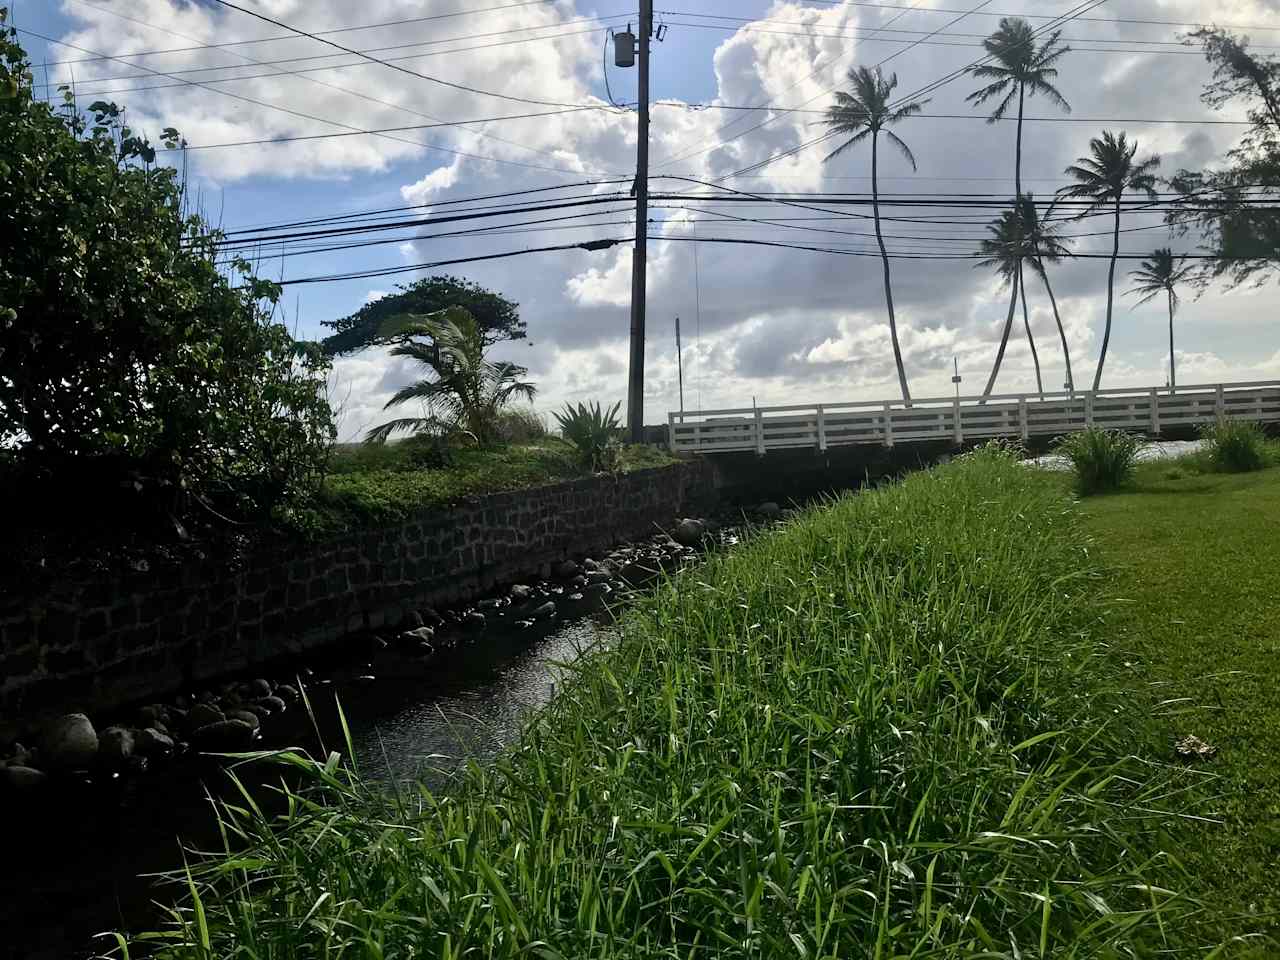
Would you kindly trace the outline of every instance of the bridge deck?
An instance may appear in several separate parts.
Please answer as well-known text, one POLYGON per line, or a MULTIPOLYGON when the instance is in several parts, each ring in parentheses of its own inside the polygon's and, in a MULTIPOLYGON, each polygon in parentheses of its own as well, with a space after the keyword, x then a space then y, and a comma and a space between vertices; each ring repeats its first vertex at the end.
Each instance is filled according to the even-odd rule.
POLYGON ((835 446, 944 440, 958 445, 970 440, 1003 437, 1025 439, 1069 433, 1090 425, 1158 434, 1169 427, 1203 424, 1220 418, 1280 422, 1280 381, 1255 382, 1151 388, 1117 388, 1091 392, 1002 395, 914 400, 909 408, 900 400, 672 412, 668 414, 670 446, 674 452, 707 453, 752 451, 762 455, 773 449, 811 448, 821 451, 835 446))

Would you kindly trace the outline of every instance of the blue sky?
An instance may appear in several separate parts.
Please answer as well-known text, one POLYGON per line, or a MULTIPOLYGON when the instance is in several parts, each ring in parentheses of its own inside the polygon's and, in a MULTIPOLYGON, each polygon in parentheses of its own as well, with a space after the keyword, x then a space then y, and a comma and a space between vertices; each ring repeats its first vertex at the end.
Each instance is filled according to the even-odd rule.
MULTIPOLYGON (((651 423, 676 406, 673 316, 684 317, 689 406, 889 398, 896 393, 877 258, 698 243, 680 241, 710 234, 837 244, 872 254, 867 223, 746 225, 688 209, 667 209, 650 249, 650 334, 646 396, 651 423)), ((103 53, 122 59, 51 67, 57 81, 74 74, 86 100, 109 88, 145 131, 177 126, 195 146, 267 138, 421 123, 423 115, 457 121, 544 109, 451 90, 367 62, 310 74, 309 79, 265 76, 217 84, 266 107, 152 76, 106 84, 94 79, 189 69, 240 65, 199 75, 207 80, 253 72, 228 47, 129 59, 130 52, 279 36, 281 30, 203 0, 18 0, 16 26, 74 44, 80 51, 22 35, 36 66, 103 53), (376 103, 333 90, 334 85, 375 97, 376 103)), ((634 115, 595 110, 571 115, 405 134, 470 158, 368 136, 190 151, 191 181, 206 212, 228 229, 552 185, 634 167, 634 115), (585 171, 572 177, 547 171, 547 166, 585 171)), ((847 67, 891 57, 905 93, 972 61, 1001 14, 1058 15, 1077 4, 1042 0, 893 0, 888 5, 777 1, 658 0, 667 39, 654 47, 653 95, 660 101, 824 108, 847 67)), ((1062 182, 1062 171, 1105 126, 1126 130, 1170 170, 1214 163, 1240 133, 1197 100, 1208 70, 1198 53, 1175 45, 1185 26, 1212 18, 1248 26, 1260 53, 1280 48, 1280 10, 1265 0, 1112 0, 1062 30, 1075 51, 1064 60, 1059 86, 1075 108, 1069 118, 1033 100, 1024 145, 1025 182, 1043 196, 1062 182)), ((436 21, 335 34, 345 44, 368 49, 517 30, 530 42, 467 41, 478 48, 404 60, 413 69, 510 96, 578 103, 604 101, 600 69, 604 29, 637 19, 626 0, 531 2, 495 11, 501 0, 237 0, 280 21, 312 31, 462 12, 436 21)), ((629 251, 542 253, 452 270, 519 300, 533 344, 499 348, 530 367, 544 411, 569 400, 622 398, 625 376, 629 251)), ((967 261, 894 260, 894 293, 916 396, 949 393, 953 357, 974 390, 986 379, 1008 303, 996 279, 967 261)), ((892 154, 881 155, 883 191, 999 193, 1012 190, 1013 125, 986 125, 963 98, 976 84, 965 76, 935 91, 927 113, 959 116, 911 120, 900 129, 920 161, 917 173, 892 154)), ((813 114, 738 113, 666 107, 654 111, 653 170, 719 178, 814 136, 813 114)), ((1189 297, 1179 316, 1181 382, 1280 376, 1275 287, 1189 297)), ((262 273, 290 278, 622 235, 630 226, 578 227, 501 236, 440 239, 260 262, 262 273)), ((1167 364, 1166 316, 1158 303, 1134 310, 1126 299, 1117 310, 1106 384, 1162 385, 1167 364)), ((1079 259, 1052 274, 1078 380, 1091 373, 1101 337, 1106 261, 1079 259)), ((377 420, 384 399, 413 374, 405 365, 373 350, 339 362, 333 381, 347 439, 377 420)), ((860 148, 827 165, 813 148, 733 183, 738 190, 866 191, 869 156, 860 148)), ((412 275, 288 287, 286 315, 306 335, 412 275)), ((932 215, 949 223, 896 223, 891 247, 971 251, 984 226, 963 210, 932 215)), ((1028 282, 1031 323, 1050 388, 1063 381, 1056 326, 1042 290, 1028 282)), ((261 61, 333 53, 313 40, 291 38, 236 48, 261 61)), ((1035 378, 1019 321, 999 389, 1030 390, 1035 378)), ((1151 214, 1130 219, 1123 249, 1138 254, 1172 241, 1151 214)), ((1109 251, 1100 220, 1070 225, 1081 252, 1109 251)), ((635 71, 609 70, 615 98, 634 99, 635 71)), ((805 212, 775 205, 752 212, 761 217, 799 216, 805 212)))

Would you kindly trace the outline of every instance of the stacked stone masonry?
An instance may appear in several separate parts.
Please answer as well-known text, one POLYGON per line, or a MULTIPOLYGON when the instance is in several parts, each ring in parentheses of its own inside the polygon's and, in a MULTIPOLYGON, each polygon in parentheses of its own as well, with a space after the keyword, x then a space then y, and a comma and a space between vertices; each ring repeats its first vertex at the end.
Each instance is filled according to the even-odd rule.
POLYGON ((710 509, 716 496, 711 466, 701 460, 617 476, 601 476, 476 498, 444 511, 425 512, 402 525, 361 532, 314 545, 280 544, 260 550, 233 573, 202 561, 164 573, 60 584, 38 596, 8 596, 0 600, 0 734, 58 709, 101 709, 148 697, 336 641, 359 631, 395 626, 411 609, 466 602, 499 585, 535 575, 543 565, 568 557, 590 553, 670 526, 676 518, 710 509))

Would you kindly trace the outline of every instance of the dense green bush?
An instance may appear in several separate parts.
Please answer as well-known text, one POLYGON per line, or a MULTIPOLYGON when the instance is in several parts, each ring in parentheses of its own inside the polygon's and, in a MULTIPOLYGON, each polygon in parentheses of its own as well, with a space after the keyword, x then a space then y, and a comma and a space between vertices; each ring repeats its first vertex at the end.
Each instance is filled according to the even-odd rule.
MULTIPOLYGON (((11 29, 0 33, 0 85, 11 94, 0 99, 0 445, 12 450, 11 482, 65 512, 81 503, 107 521, 118 516, 101 502, 127 490, 132 502, 170 514, 251 518, 310 495, 319 483, 333 430, 319 350, 299 354, 287 329, 274 318, 279 287, 256 277, 242 260, 223 273, 215 262, 217 235, 184 207, 183 190, 174 168, 156 162, 156 152, 113 103, 95 102, 84 116, 68 91, 56 109, 33 97, 30 66, 11 29)), ((166 129, 164 140, 177 146, 177 131, 166 129)))
POLYGON ((1208 460, 1213 469, 1225 472, 1246 472, 1261 469, 1268 464, 1270 458, 1267 437, 1261 425, 1253 421, 1230 420, 1223 418, 1203 430, 1208 460))
POLYGON ((1136 456, 1142 445, 1142 440, 1122 431, 1092 427, 1060 439, 1054 449, 1069 460, 1074 471, 1078 492, 1083 496, 1119 489, 1132 481, 1134 475, 1136 456))
POLYGON ((576 405, 566 404, 564 410, 553 414, 560 427, 562 437, 574 447, 584 468, 595 471, 616 469, 620 445, 619 438, 621 427, 618 417, 620 402, 605 411, 597 401, 589 405, 581 402, 576 405))

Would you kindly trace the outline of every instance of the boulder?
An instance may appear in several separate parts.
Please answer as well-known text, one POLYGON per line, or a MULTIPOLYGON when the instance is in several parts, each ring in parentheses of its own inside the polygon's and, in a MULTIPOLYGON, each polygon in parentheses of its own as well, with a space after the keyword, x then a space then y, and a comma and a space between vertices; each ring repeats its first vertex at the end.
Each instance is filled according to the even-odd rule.
POLYGON ((583 600, 584 596, 581 592, 576 592, 567 596, 567 600, 576 602, 583 600))
POLYGON ((0 787, 6 792, 20 792, 34 790, 45 785, 49 778, 46 772, 22 765, 8 765, 0 768, 0 787))
POLYGON ((404 624, 406 628, 406 632, 423 626, 424 622, 422 614, 415 610, 408 610, 405 616, 404 624))
POLYGON ((276 690, 276 694, 287 702, 298 703, 301 699, 301 695, 298 689, 292 685, 288 684, 281 684, 276 690))
POLYGON ((399 635, 399 639, 406 644, 412 646, 433 640, 435 632, 433 628, 425 626, 419 627, 405 631, 399 635))
POLYGON ((284 700, 275 695, 262 697, 254 702, 258 705, 264 707, 272 713, 282 713, 287 709, 287 705, 284 700))
POLYGON ((513 600, 520 601, 527 601, 533 598, 535 592, 533 587, 523 584, 515 584, 511 586, 509 593, 513 600))
POLYGON ((135 739, 132 731, 123 727, 113 726, 107 728, 100 733, 98 738, 99 742, 98 758, 107 768, 117 770, 123 768, 128 760, 134 754, 135 744, 135 739))
POLYGON ((767 519, 777 519, 781 514, 781 507, 776 502, 770 501, 761 503, 756 510, 761 516, 767 519))
POLYGON ((213 724, 226 719, 223 711, 217 707, 204 703, 197 703, 189 712, 186 719, 188 728, 193 730, 213 724))
POLYGON ((45 726, 41 740, 41 757, 43 765, 50 770, 64 770, 88 767, 96 757, 99 744, 96 732, 88 717, 79 712, 58 717, 45 726))
POLYGON ((678 545, 695 546, 700 543, 706 532, 706 526, 703 521, 689 518, 683 518, 675 525, 674 538, 678 545))
POLYGON ((427 607, 418 612, 422 619, 426 624, 438 627, 445 622, 443 617, 434 609, 427 607))
POLYGON ((228 712, 228 719, 238 720, 248 724, 255 731, 260 728, 260 717, 249 709, 239 709, 228 712))
POLYGON ((273 688, 269 681, 264 678, 257 678, 244 683, 241 692, 246 699, 259 699, 273 694, 273 688))
POLYGON ((146 757, 168 757, 174 752, 174 742, 171 737, 153 727, 148 727, 138 731, 134 738, 134 748, 137 754, 146 757))
POLYGON ((548 601, 535 608, 529 613, 529 617, 533 619, 542 619, 551 617, 555 615, 557 610, 555 602, 548 601))
MULTIPOLYGON (((270 708, 259 703, 255 702, 242 705, 234 711, 237 714, 247 712, 255 716, 260 720, 265 719, 270 716, 272 712, 270 708)), ((322 681, 323 684, 329 681, 322 681)))
POLYGON ((140 728, 151 727, 158 723, 166 723, 168 718, 167 711, 159 703, 140 707, 135 717, 140 728))
POLYGON ((495 610, 504 605, 503 599, 497 598, 487 598, 479 600, 476 605, 479 610, 495 610))
POLYGON ((4 761, 7 765, 20 766, 28 766, 31 758, 31 752, 20 743, 14 742, 7 751, 7 755, 4 761))
POLYGON ((487 622, 484 614, 476 611, 469 611, 463 618, 462 622, 464 626, 470 629, 484 629, 487 622))
POLYGON ((225 719, 199 727, 192 735, 193 744, 199 749, 207 751, 229 751, 241 749, 251 745, 256 730, 248 723, 238 719, 225 719))
POLYGON ((580 565, 571 560, 563 560, 555 565, 553 571, 555 575, 560 578, 569 578, 581 573, 580 565))

